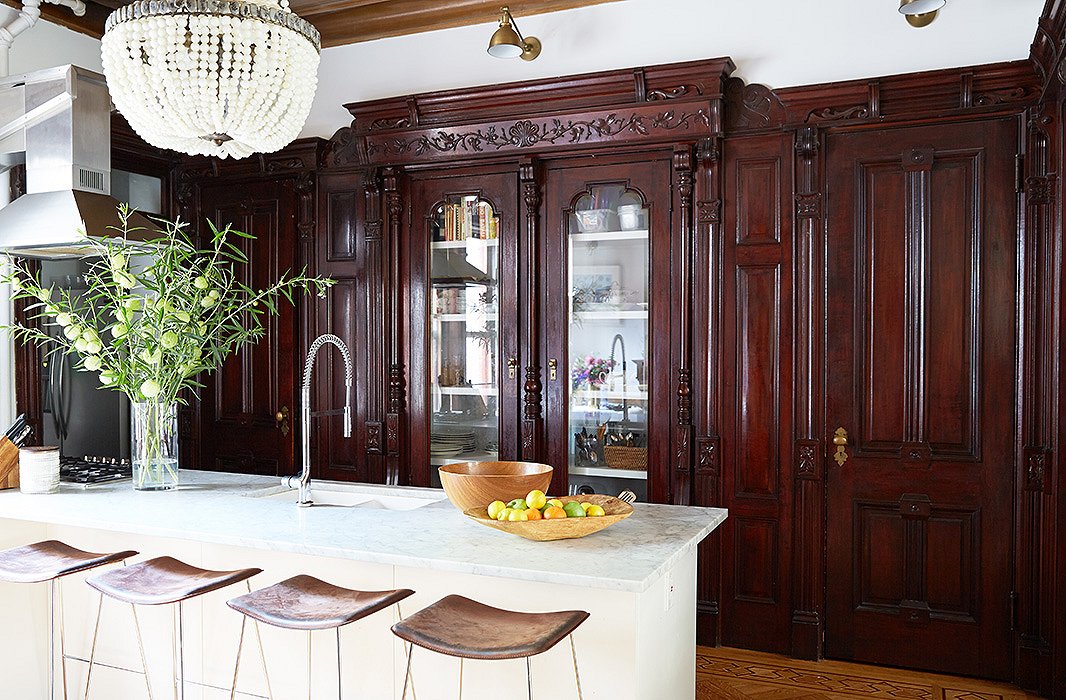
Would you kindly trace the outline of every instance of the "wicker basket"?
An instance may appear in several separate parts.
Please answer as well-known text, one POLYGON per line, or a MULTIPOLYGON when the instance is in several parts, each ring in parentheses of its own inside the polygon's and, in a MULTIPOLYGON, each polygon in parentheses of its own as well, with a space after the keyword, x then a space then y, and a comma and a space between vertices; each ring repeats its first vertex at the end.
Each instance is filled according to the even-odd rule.
POLYGON ((604 449, 604 458, 609 468, 628 470, 646 470, 647 466, 647 447, 642 447, 605 446, 604 449))

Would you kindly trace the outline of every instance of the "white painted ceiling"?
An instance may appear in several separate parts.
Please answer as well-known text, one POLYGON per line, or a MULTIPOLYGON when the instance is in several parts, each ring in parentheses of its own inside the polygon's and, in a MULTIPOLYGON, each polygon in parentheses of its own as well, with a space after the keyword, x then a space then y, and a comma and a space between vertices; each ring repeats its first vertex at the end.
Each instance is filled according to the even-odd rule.
MULTIPOLYGON (((303 135, 328 137, 350 121, 343 103, 419 92, 731 55, 738 67, 736 74, 752 82, 782 87, 1027 58, 1044 0, 950 0, 938 19, 928 28, 912 29, 897 12, 899 0, 625 0, 616 3, 517 19, 519 29, 544 41, 543 55, 531 63, 494 59, 484 51, 495 23, 445 30, 323 50, 318 93, 303 135)), ((16 39, 12 54, 13 72, 71 62, 99 70, 99 41, 44 23, 16 39)))

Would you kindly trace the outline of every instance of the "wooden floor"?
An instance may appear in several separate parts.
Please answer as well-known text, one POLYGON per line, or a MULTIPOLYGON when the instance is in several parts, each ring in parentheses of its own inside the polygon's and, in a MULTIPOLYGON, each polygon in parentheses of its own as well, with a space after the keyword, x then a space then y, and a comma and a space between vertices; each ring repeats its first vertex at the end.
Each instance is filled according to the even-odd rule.
POLYGON ((1038 697, 1019 690, 1012 686, 977 680, 835 661, 805 662, 782 656, 725 648, 698 647, 697 652, 697 700, 741 700, 752 698, 763 700, 852 700, 856 698, 871 698, 891 700, 1015 700, 1038 697))

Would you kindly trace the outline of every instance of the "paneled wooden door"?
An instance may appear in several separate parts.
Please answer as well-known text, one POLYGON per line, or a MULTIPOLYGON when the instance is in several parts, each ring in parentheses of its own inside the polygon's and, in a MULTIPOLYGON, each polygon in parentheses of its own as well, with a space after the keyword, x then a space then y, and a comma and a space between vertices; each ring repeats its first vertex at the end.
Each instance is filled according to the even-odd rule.
MULTIPOLYGON (((201 432, 200 465, 205 469, 281 476, 294 473, 294 449, 295 423, 298 410, 295 386, 299 379, 295 368, 296 312, 284 299, 279 305, 280 316, 271 318, 266 325, 266 335, 257 344, 231 356, 220 370, 202 380, 200 415, 201 432)), ((241 281, 256 289, 267 287, 285 273, 296 270, 295 217, 295 191, 291 179, 237 186, 230 185, 206 187, 201 190, 201 213, 219 227, 231 224, 235 229, 255 235, 255 240, 233 236, 232 241, 248 259, 249 263, 238 268, 241 281)), ((203 232, 210 235, 205 222, 198 222, 203 232)))
POLYGON ((1012 494, 1015 435, 1017 225, 1014 162, 1017 127, 1010 119, 980 123, 839 134, 828 136, 827 343, 827 656, 993 678, 1008 678, 1011 671, 1012 494))

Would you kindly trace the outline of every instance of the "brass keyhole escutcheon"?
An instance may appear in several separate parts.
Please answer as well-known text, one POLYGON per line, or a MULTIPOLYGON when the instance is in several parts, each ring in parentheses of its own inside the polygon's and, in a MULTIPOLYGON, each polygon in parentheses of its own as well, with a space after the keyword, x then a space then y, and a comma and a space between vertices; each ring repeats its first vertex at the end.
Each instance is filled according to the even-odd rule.
POLYGON ((558 363, 555 358, 551 358, 548 362, 549 372, 549 379, 553 381, 557 380, 558 372, 558 363))
POLYGON ((834 459, 839 466, 843 466, 849 458, 846 449, 848 442, 848 436, 847 432, 843 427, 839 427, 835 432, 832 441, 836 447, 834 457, 834 459))
POLYGON ((517 374, 517 370, 518 364, 517 358, 513 357, 508 359, 507 367, 508 365, 508 375, 511 380, 515 379, 517 374))
POLYGON ((283 436, 287 436, 290 430, 289 421, 290 412, 287 406, 283 406, 275 415, 275 421, 283 436))

